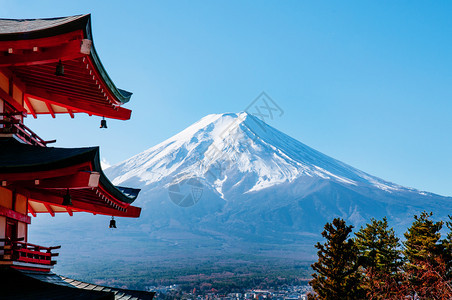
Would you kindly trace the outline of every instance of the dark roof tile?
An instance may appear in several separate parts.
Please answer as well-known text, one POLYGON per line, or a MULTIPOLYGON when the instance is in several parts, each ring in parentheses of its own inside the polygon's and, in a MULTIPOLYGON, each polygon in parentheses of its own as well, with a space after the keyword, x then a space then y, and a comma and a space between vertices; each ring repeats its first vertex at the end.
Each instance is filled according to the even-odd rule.
POLYGON ((74 21, 87 15, 77 15, 73 16, 54 18, 30 19, 6 19, 0 18, 0 34, 9 34, 28 33, 36 31, 44 30, 57 27, 74 21))

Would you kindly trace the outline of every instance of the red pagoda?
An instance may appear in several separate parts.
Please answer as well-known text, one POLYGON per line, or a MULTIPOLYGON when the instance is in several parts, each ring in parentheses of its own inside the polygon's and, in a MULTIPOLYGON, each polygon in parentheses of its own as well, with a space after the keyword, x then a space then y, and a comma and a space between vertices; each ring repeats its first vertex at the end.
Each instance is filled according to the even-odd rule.
MULTIPOLYGON (((1 278, 0 297, 35 299, 38 292, 43 293, 41 298, 53 299, 49 293, 59 293, 66 295, 80 295, 84 299, 119 299, 117 295, 134 295, 127 299, 152 299, 152 293, 148 293, 107 288, 80 288, 80 283, 76 287, 51 272, 59 246, 41 246, 30 243, 27 231, 31 218, 39 213, 66 213, 70 215, 80 212, 122 217, 139 217, 141 209, 131 205, 138 195, 139 189, 114 186, 102 172, 98 147, 82 148, 59 148, 47 146, 55 141, 45 141, 24 124, 27 117, 35 118, 43 114, 51 115, 54 119, 57 114, 69 114, 71 118, 80 113, 121 120, 130 119, 131 111, 122 107, 131 98, 131 93, 117 88, 106 73, 95 50, 92 37, 90 14, 69 17, 45 19, 0 19, 0 274, 1 278), (15 282, 21 282, 21 287, 15 287, 15 282), (24 287, 23 282, 28 282, 24 287)), ((107 127, 103 118, 102 126, 107 127)))

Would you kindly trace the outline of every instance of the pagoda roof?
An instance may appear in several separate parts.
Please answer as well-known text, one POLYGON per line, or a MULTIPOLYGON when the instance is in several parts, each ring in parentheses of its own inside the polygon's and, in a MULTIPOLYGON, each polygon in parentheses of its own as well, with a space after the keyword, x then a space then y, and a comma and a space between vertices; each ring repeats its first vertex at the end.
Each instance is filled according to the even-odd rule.
POLYGON ((56 275, 59 277, 66 283, 72 286, 76 287, 80 289, 93 290, 97 290, 105 292, 113 292, 115 295, 115 300, 150 300, 154 298, 155 292, 148 292, 136 290, 131 290, 115 288, 98 285, 92 284, 62 276, 56 275))
POLYGON ((76 288, 64 283, 57 275, 51 274, 44 274, 22 271, 7 267, 8 268, 2 267, 0 270, 0 275, 2 279, 0 285, 2 292, 1 299, 8 299, 77 299, 100 300, 115 300, 114 293, 102 291, 93 291, 76 288))
POLYGON ((0 267, 0 276, 2 279, 0 282, 0 287, 2 291, 1 299, 86 299, 99 300, 103 299, 120 300, 140 300, 152 299, 155 293, 107 287, 82 282, 63 277, 53 273, 19 270, 8 267, 0 267))
POLYGON ((48 212, 52 215, 56 212, 67 212, 71 214, 75 211, 83 211, 114 216, 139 217, 141 209, 130 205, 136 198, 140 190, 126 187, 114 186, 103 173, 100 162, 99 147, 69 148, 43 147, 19 143, 13 139, 9 138, 0 140, 0 176, 1 186, 12 189, 20 190, 29 197, 29 212, 34 215, 40 212, 48 212), (62 203, 63 198, 69 192, 73 204, 65 207, 62 203))
POLYGON ((83 15, 79 15, 63 17, 36 19, 10 19, 0 18, 0 40, 26 40, 40 38, 50 36, 52 35, 65 33, 73 31, 77 29, 83 29, 83 26, 86 26, 86 19, 90 14, 85 14, 83 15))
POLYGON ((0 71, 6 71, 8 77, 13 77, 17 86, 24 86, 26 91, 22 103, 13 103, 26 112, 36 117, 40 114, 51 114, 53 118, 58 113, 67 113, 71 115, 81 112, 105 117, 125 120, 130 118, 131 111, 120 106, 129 101, 132 93, 116 87, 104 68, 94 47, 91 26, 91 18, 90 14, 66 17, 41 19, 0 19, 0 67, 0 71), (56 65, 61 61, 64 67, 64 76, 55 76, 56 65))

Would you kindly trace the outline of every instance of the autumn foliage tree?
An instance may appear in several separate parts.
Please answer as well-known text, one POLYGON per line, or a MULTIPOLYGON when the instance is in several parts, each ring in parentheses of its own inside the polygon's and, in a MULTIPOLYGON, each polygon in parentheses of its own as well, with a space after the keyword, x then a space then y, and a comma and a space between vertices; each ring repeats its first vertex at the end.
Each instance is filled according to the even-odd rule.
POLYGON ((449 231, 446 237, 443 241, 444 254, 444 258, 446 267, 446 279, 448 280, 449 286, 451 285, 452 277, 452 215, 448 215, 449 219, 450 220, 446 221, 446 225, 449 230, 449 231))
POLYGON ((315 293, 308 295, 308 299, 429 299, 448 300, 452 299, 452 216, 445 223, 448 229, 445 239, 441 239, 441 230, 444 223, 431 220, 432 213, 423 212, 419 216, 415 215, 413 223, 404 235, 406 240, 401 245, 393 229, 389 227, 386 217, 379 221, 374 219, 368 224, 355 233, 355 239, 348 238, 354 226, 347 226, 344 220, 336 218, 332 222, 325 225, 322 235, 326 240, 324 244, 319 243, 315 246, 318 250, 318 261, 311 265, 316 272, 310 283, 315 293))
POLYGON ((401 292, 401 280, 402 282, 401 268, 403 264, 399 240, 396 236, 394 230, 388 227, 387 219, 383 217, 383 220, 379 220, 371 219, 371 223, 368 224, 355 233, 356 237, 355 240, 361 259, 360 271, 362 272, 362 287, 366 294, 366 299, 399 299, 401 292))
POLYGON ((323 244, 319 243, 315 246, 318 250, 318 261, 312 264, 312 268, 317 272, 313 274, 313 279, 309 282, 316 294, 309 297, 312 299, 361 299, 360 282, 361 284, 360 274, 358 271, 358 252, 354 241, 349 236, 354 226, 347 226, 345 221, 336 217, 332 223, 327 223, 324 228, 322 235, 327 241, 323 244))
POLYGON ((449 290, 446 277, 446 265, 445 258, 446 258, 444 246, 440 241, 441 235, 440 231, 444 222, 435 222, 431 220, 432 213, 423 212, 420 216, 416 215, 412 225, 405 234, 406 241, 404 243, 404 253, 406 260, 404 267, 406 279, 405 283, 408 291, 414 296, 415 295, 421 298, 432 299, 452 299, 452 294, 449 290))

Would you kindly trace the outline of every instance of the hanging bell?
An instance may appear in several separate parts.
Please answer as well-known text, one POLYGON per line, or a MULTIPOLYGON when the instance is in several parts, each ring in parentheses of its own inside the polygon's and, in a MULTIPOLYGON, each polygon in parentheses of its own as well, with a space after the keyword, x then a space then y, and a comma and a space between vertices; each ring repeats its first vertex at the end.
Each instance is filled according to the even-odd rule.
POLYGON ((100 128, 107 128, 107 123, 104 117, 103 118, 101 121, 100 128))
POLYGON ((62 205, 67 206, 71 206, 72 204, 71 197, 69 193, 69 189, 67 189, 67 191, 65 195, 63 197, 63 201, 62 205))
POLYGON ((55 74, 57 76, 64 76, 64 66, 61 61, 60 59, 56 67, 55 74))
POLYGON ((116 219, 115 221, 113 215, 112 218, 110 221, 109 228, 117 228, 116 225, 116 219))

